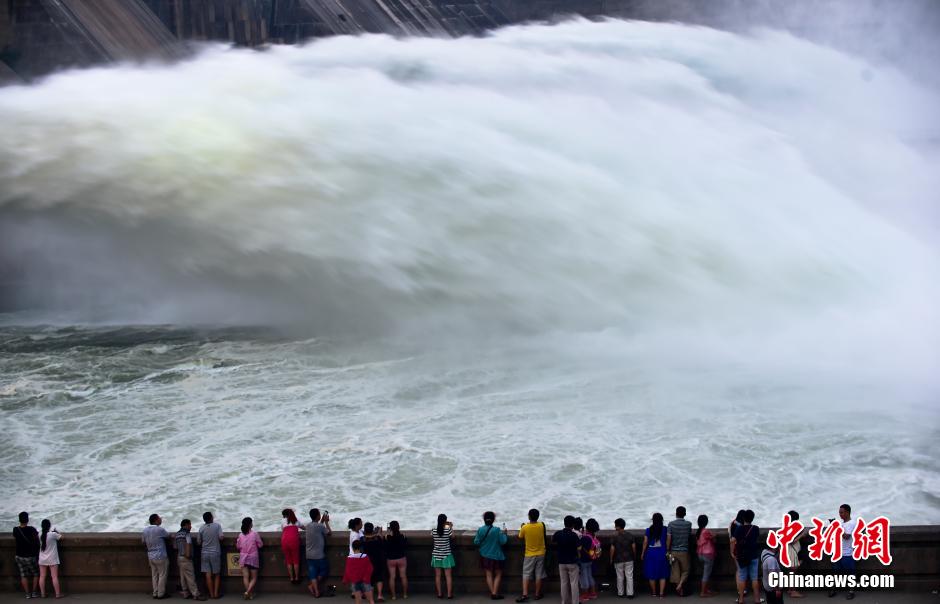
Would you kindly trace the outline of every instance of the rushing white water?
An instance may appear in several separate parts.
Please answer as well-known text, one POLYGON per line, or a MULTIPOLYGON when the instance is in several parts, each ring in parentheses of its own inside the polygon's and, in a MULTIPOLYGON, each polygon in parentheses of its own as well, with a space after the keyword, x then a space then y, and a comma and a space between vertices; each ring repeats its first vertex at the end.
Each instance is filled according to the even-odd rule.
POLYGON ((285 504, 420 526, 443 510, 467 527, 488 507, 512 519, 535 505, 553 520, 570 511, 638 524, 679 504, 721 518, 744 506, 770 518, 792 507, 824 515, 847 500, 865 515, 885 513, 902 522, 940 521, 940 414, 937 214, 939 98, 897 73, 775 31, 741 35, 677 25, 578 21, 554 26, 515 27, 481 39, 340 38, 259 52, 211 48, 192 61, 170 66, 126 66, 64 73, 36 85, 0 89, 0 272, 8 314, 0 331, 0 408, 6 445, 0 452, 0 516, 11 519, 21 507, 76 528, 132 529, 154 509, 171 518, 215 508, 231 526, 245 512, 270 527, 285 504))

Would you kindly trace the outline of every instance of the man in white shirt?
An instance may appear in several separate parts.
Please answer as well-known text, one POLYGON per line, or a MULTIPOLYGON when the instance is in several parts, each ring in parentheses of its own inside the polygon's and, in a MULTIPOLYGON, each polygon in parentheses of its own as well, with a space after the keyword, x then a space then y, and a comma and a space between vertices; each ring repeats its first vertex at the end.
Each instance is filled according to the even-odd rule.
POLYGON ((169 565, 166 546, 166 541, 169 536, 168 532, 162 528, 162 518, 157 514, 151 514, 149 518, 149 525, 142 531, 142 542, 146 545, 148 558, 152 573, 153 598, 158 599, 163 599, 171 597, 165 591, 166 582, 169 565))
MULTIPOLYGON (((855 561, 853 557, 853 551, 854 539, 853 535, 857 525, 857 519, 851 519, 851 506, 848 504, 842 504, 839 508, 839 522, 843 528, 842 541, 842 557, 834 563, 833 567, 836 572, 849 575, 854 575, 856 570, 855 561)), ((845 599, 851 600, 855 598, 854 587, 850 587, 845 599)), ((834 589, 829 593, 829 597, 834 597, 839 591, 834 589)))

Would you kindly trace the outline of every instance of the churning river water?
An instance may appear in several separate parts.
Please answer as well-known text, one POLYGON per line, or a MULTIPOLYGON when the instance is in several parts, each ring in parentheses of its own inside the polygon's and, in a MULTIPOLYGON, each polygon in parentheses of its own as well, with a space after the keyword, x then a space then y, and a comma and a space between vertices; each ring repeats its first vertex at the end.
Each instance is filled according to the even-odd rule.
POLYGON ((863 517, 885 514, 898 523, 940 522, 940 254, 937 243, 938 94, 895 71, 780 32, 731 33, 672 24, 576 21, 557 25, 512 27, 486 37, 456 39, 337 38, 259 52, 213 47, 178 65, 119 66, 62 73, 38 83, 0 89, 0 271, 4 312, 0 317, 0 518, 9 524, 21 508, 51 519, 63 530, 134 530, 155 510, 173 521, 212 509, 228 528, 250 514, 263 529, 277 526, 281 507, 326 507, 336 519, 399 520, 406 529, 429 526, 440 511, 468 528, 489 508, 512 525, 534 505, 553 523, 569 512, 639 526, 680 504, 723 523, 741 506, 756 510, 759 524, 774 525, 788 508, 829 518, 846 501, 863 517))

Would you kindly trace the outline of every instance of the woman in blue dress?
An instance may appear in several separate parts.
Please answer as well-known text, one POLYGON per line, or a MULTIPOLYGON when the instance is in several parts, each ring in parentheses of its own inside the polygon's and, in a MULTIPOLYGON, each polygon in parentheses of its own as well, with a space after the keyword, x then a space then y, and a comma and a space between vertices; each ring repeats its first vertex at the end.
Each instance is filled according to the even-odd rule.
POLYGON ((667 534, 662 514, 654 513, 652 517, 652 524, 645 532, 641 559, 644 565, 644 573, 649 581, 652 596, 661 598, 665 596, 666 581, 669 575, 669 566, 666 556, 666 540, 667 534), (657 581, 659 585, 659 590, 657 593, 657 581))

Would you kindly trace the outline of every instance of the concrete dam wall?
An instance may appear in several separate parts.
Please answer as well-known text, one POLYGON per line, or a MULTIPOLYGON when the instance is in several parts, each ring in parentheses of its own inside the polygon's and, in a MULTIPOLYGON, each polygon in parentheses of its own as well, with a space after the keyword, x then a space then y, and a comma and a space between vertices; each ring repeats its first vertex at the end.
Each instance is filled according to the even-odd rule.
POLYGON ((316 37, 370 33, 401 35, 455 36, 480 33, 510 22, 493 0, 12 0, 0 4, 0 76, 14 72, 26 80, 62 69, 128 59, 172 59, 185 55, 187 41, 218 41, 253 47, 269 44, 295 43, 316 37))
MULTIPOLYGON (((66 533, 60 546, 61 570, 64 590, 70 593, 139 591, 144 593, 150 590, 150 570, 139 533, 66 533)), ((873 558, 859 563, 859 573, 893 574, 896 590, 920 591, 935 588, 940 562, 940 526, 891 527, 890 542, 893 561, 887 568, 873 558)), ((457 565, 454 572, 455 593, 483 592, 485 588, 477 547, 472 544, 475 531, 455 531, 454 548, 457 565)), ((407 551, 409 580, 412 593, 433 593, 433 574, 430 564, 432 542, 429 531, 404 531, 409 543, 407 551)), ((258 591, 263 592, 298 591, 303 588, 288 584, 278 533, 260 533, 264 542, 258 591)), ((726 531, 714 527, 717 551, 713 579, 718 588, 733 590, 734 565, 731 559, 726 531)), ((521 574, 523 549, 515 531, 510 531, 509 540, 504 549, 507 557, 504 575, 505 593, 516 593, 521 574)), ((18 589, 14 559, 14 540, 10 534, 0 537, 0 590, 11 591, 18 589)), ((347 531, 337 528, 328 542, 327 554, 330 566, 330 582, 340 584, 347 551, 347 531)), ((547 593, 558 593, 558 566, 550 552, 547 564, 549 573, 547 593)), ((241 574, 223 571, 224 589, 230 593, 241 593, 241 574)), ((647 593, 641 562, 636 562, 634 574, 638 594, 647 593)), ((809 562, 801 572, 829 572, 832 565, 825 561, 809 562)), ((596 574, 599 583, 608 582, 609 570, 605 555, 598 563, 596 574)), ((232 552, 237 532, 226 532, 223 554, 232 552)), ((174 555, 170 555, 171 569, 167 585, 170 590, 178 578, 174 555)), ((690 581, 697 588, 702 568, 695 560, 690 581)), ((612 531, 600 531, 599 535, 606 552, 612 531)), ((643 530, 630 530, 637 539, 638 554, 642 545, 643 530)), ((169 522, 164 526, 171 534, 176 526, 169 522)), ((767 536, 765 529, 760 539, 762 544, 767 536)), ((194 553, 194 562, 198 565, 199 555, 194 553)))
POLYGON ((925 57, 940 54, 940 3, 932 0, 896 0, 887 11, 879 0, 858 0, 850 3, 831 0, 716 0, 701 2, 694 0, 0 0, 0 81, 35 78, 61 69, 118 60, 149 58, 172 59, 185 54, 188 41, 217 41, 252 47, 273 44, 291 44, 323 36, 371 33, 447 37, 480 34, 503 25, 531 21, 547 21, 577 15, 589 17, 609 16, 654 21, 678 21, 734 30, 756 26, 775 27, 879 61, 895 63, 913 75, 940 84, 940 78, 925 57))

